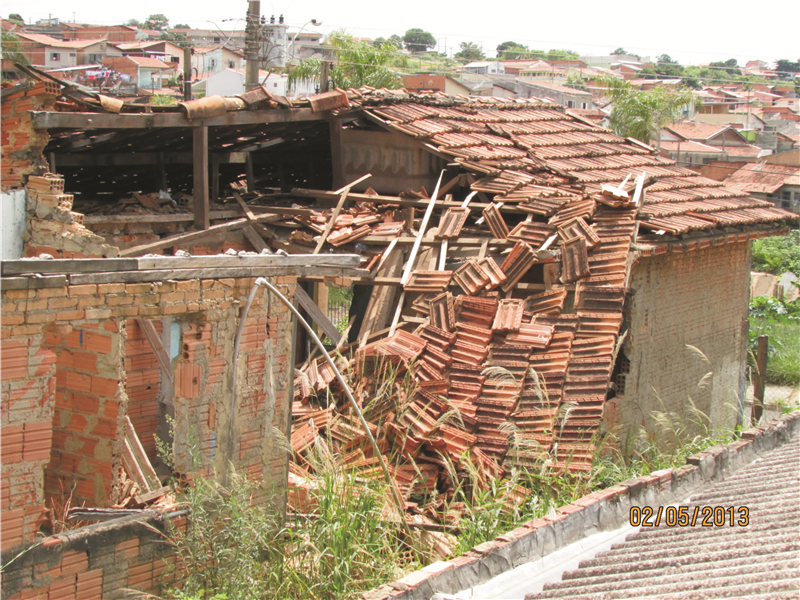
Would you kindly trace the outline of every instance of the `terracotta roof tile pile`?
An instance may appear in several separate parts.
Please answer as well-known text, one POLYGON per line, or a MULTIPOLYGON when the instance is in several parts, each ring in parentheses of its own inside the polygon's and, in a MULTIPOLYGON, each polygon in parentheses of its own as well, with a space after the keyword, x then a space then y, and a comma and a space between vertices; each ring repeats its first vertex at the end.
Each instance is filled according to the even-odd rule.
MULTIPOLYGON (((434 516, 456 487, 453 477, 468 469, 487 479, 501 476, 514 466, 539 467, 548 458, 557 470, 590 471, 605 400, 613 393, 611 377, 625 301, 634 240, 654 243, 694 231, 744 227, 725 238, 737 241, 769 234, 797 217, 674 164, 638 142, 629 141, 549 103, 536 100, 462 99, 435 94, 411 95, 399 90, 350 90, 348 111, 367 116, 364 121, 409 136, 463 168, 461 174, 445 176, 446 198, 436 198, 430 226, 405 284, 375 332, 363 330, 349 366, 358 374, 354 389, 411 510, 434 516)), ((308 412, 326 407, 329 398, 318 386, 326 380, 312 361, 296 384, 295 456, 298 469, 310 469, 308 435, 324 435, 332 426, 322 418, 309 425, 308 412)), ((386 244, 397 238, 390 252, 404 252, 400 265, 406 262, 418 226, 409 222, 378 239, 375 229, 392 223, 390 201, 381 196, 373 210, 359 195, 358 211, 350 210, 335 231, 354 230, 359 217, 378 215, 381 224, 364 224, 373 230, 358 241, 387 264, 386 244)), ((356 464, 375 459, 357 429, 337 432, 356 464)), ((329 212, 300 221, 316 232, 324 230, 329 212)), ((385 285, 400 285, 400 266, 391 274, 379 272, 385 285)), ((427 192, 401 195, 419 199, 419 209, 428 207, 427 192)), ((339 398, 335 382, 329 391, 339 398)))

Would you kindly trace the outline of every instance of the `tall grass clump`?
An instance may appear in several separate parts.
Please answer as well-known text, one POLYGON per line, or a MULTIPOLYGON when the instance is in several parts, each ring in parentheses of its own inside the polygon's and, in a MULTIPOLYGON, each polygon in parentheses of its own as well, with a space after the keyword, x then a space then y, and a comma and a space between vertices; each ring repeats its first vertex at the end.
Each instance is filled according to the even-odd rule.
POLYGON ((800 387, 800 300, 789 302, 774 297, 755 297, 750 306, 750 337, 751 351, 748 357, 750 366, 755 367, 755 351, 758 336, 765 335, 769 337, 767 368, 765 380, 769 384, 800 387))
POLYGON ((293 514, 284 523, 272 503, 256 502, 263 494, 257 483, 235 472, 225 488, 212 478, 198 476, 177 491, 181 505, 187 514, 186 527, 168 526, 167 540, 175 548, 180 584, 168 592, 166 597, 174 600, 304 599, 333 600, 353 597, 357 593, 401 577, 404 569, 417 567, 410 560, 400 521, 391 507, 389 494, 379 483, 361 479, 346 467, 342 458, 331 453, 325 440, 318 439, 316 450, 316 475, 309 497, 307 514, 293 514))

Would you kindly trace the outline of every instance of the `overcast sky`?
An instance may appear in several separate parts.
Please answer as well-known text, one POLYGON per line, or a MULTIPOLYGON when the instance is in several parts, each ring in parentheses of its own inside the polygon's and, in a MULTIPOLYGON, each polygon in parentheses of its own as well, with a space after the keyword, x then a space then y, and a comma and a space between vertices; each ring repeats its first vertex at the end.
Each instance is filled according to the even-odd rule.
MULTIPOLYGON (((683 64, 698 64, 735 57, 742 65, 748 60, 799 59, 800 0, 768 0, 760 2, 737 0, 582 0, 550 1, 398 0, 261 0, 262 13, 267 16, 284 14, 287 22, 295 31, 313 18, 323 23, 317 30, 326 33, 342 27, 357 36, 373 38, 402 34, 409 28, 418 27, 431 32, 440 44, 439 50, 457 51, 459 42, 475 41, 492 57, 499 42, 512 40, 537 50, 570 49, 583 54, 607 54, 619 47, 643 56, 656 56, 665 52, 683 64)), ((2 0, 2 17, 19 12, 27 23, 51 16, 80 23, 119 24, 133 18, 143 20, 153 13, 164 13, 172 24, 185 23, 198 28, 213 28, 212 22, 224 29, 242 29, 248 4, 246 0, 218 2, 190 0, 139 0, 135 3, 91 0, 2 0)))

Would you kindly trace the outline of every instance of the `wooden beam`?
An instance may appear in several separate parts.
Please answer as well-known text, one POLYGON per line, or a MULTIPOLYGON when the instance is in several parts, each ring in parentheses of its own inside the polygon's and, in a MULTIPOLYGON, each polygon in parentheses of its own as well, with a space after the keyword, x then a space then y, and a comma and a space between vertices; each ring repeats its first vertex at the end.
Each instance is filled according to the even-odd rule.
POLYGON ((253 246, 257 252, 261 252, 265 249, 269 248, 262 237, 260 235, 254 228, 252 224, 247 224, 242 228, 242 232, 248 240, 253 246))
POLYGON ((281 266, 269 267, 212 268, 190 269, 183 269, 175 271, 153 270, 76 274, 70 276, 70 285, 77 285, 111 283, 143 283, 170 280, 214 279, 229 278, 248 278, 282 276, 293 276, 302 277, 308 275, 331 277, 351 277, 355 278, 368 276, 369 272, 364 269, 358 269, 328 266, 305 266, 301 267, 281 266))
POLYGON ((149 345, 155 354, 163 373, 164 373, 171 383, 174 383, 173 378, 169 355, 161 342, 161 339, 152 321, 145 318, 137 318, 136 321, 142 330, 149 345))
POLYGON ((408 260, 405 270, 402 277, 403 286, 407 283, 410 277, 411 272, 414 267, 414 262, 421 242, 425 235, 426 229, 435 205, 444 172, 444 169, 440 174, 438 181, 433 194, 428 203, 427 209, 422 221, 408 260))
POLYGON ((219 200, 220 194, 220 157, 218 153, 211 153, 211 200, 215 201, 219 200))
POLYGON ((210 226, 209 211, 209 186, 208 143, 208 127, 201 127, 193 130, 193 185, 194 207, 194 227, 199 230, 207 230, 210 226))
MULTIPOLYGON (((138 166, 168 164, 192 164, 193 157, 191 152, 162 152, 97 153, 88 151, 77 153, 54 153, 59 167, 94 167, 117 166, 138 166)), ((216 158, 219 164, 245 164, 247 153, 243 152, 217 152, 212 155, 212 159, 216 158)))
POLYGON ((331 156, 332 176, 333 188, 338 188, 345 185, 344 156, 342 137, 342 118, 334 118, 329 121, 331 156))
POLYGON ((231 111, 217 117, 190 120, 182 112, 125 114, 102 113, 31 111, 34 128, 54 128, 87 130, 88 129, 147 129, 177 127, 229 126, 240 125, 318 121, 327 121, 331 114, 324 112, 315 112, 308 108, 295 108, 289 109, 253 110, 231 111))
POLYGON ((327 317, 314 302, 301 286, 296 286, 294 292, 294 297, 300 305, 309 315, 322 329, 325 334, 336 344, 340 341, 341 335, 333 324, 329 321, 327 317))
POLYGON ((248 151, 246 158, 245 164, 246 170, 246 178, 247 192, 255 192, 255 179, 253 161, 252 153, 248 151))

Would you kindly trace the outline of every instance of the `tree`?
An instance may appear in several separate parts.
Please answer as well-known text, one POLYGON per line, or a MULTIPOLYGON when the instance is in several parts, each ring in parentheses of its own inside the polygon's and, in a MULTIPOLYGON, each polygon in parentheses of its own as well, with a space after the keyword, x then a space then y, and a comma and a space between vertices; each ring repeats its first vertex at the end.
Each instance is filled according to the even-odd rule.
POLYGON ((170 42, 182 48, 190 47, 194 46, 194 42, 191 40, 184 34, 177 32, 170 31, 168 32, 164 32, 160 35, 159 40, 166 41, 170 42))
POLYGON ((496 49, 497 54, 497 58, 501 58, 506 51, 510 49, 517 49, 521 48, 527 51, 527 47, 513 41, 507 41, 498 45, 496 49))
POLYGON ((580 76, 575 73, 573 73, 568 76, 564 86, 578 90, 589 92, 589 89, 584 80, 580 76))
POLYGON ((398 49, 403 47, 403 38, 396 34, 393 34, 388 38, 387 43, 394 47, 398 49))
POLYGON ((628 55, 628 53, 624 48, 620 47, 618 47, 618 48, 611 52, 610 55, 628 55))
POLYGON ((658 64, 678 64, 677 61, 673 60, 668 54, 663 54, 658 56, 656 60, 658 64))
POLYGON ((402 39, 405 43, 406 49, 413 52, 423 52, 436 45, 436 40, 431 33, 425 31, 419 28, 413 28, 406 31, 406 32, 402 39))
POLYGON ((13 13, 9 15, 8 20, 19 24, 24 24, 24 20, 20 14, 16 13, 13 13))
POLYGON ((723 69, 728 74, 734 76, 741 76, 742 74, 740 68, 738 68, 738 62, 734 57, 725 61, 710 62, 710 67, 716 67, 718 70, 723 69))
POLYGON ((498 57, 502 60, 517 60, 529 58, 532 58, 533 54, 526 46, 518 45, 513 45, 509 46, 505 46, 502 52, 498 52, 498 57))
POLYGON ((144 22, 142 26, 145 29, 149 29, 159 31, 165 30, 169 28, 169 21, 167 17, 163 14, 151 14, 144 22))
POLYGON ((638 90, 627 81, 613 78, 599 78, 598 83, 605 88, 613 106, 609 119, 614 132, 624 137, 631 137, 648 144, 655 138, 660 149, 661 131, 666 124, 677 120, 683 110, 694 101, 693 93, 687 89, 673 90, 658 86, 651 90, 638 90))
POLYGON ((191 29, 191 27, 187 24, 178 24, 171 27, 174 29, 191 29))
MULTIPOLYGON (((376 47, 369 43, 357 40, 342 29, 329 34, 324 44, 333 51, 335 58, 329 68, 329 78, 333 87, 344 89, 361 87, 366 85, 378 88, 386 87, 390 88, 399 86, 401 81, 397 74, 388 67, 397 48, 387 41, 382 47, 376 47)), ((298 81, 319 82, 322 69, 322 60, 318 55, 301 62, 292 69, 288 76, 288 86, 290 90, 294 89, 298 81)))
POLYGON ((775 64, 775 70, 781 80, 791 79, 790 73, 800 73, 800 59, 793 61, 786 59, 779 59, 775 64))
POLYGON ((139 21, 135 19, 130 19, 124 24, 127 26, 133 27, 140 28, 142 27, 142 23, 139 21))
POLYGON ((485 56, 480 47, 475 42, 461 42, 460 45, 461 50, 454 55, 454 58, 467 62, 477 61, 485 59, 485 56))
POLYGON ((27 56, 22 52, 22 48, 20 40, 18 36, 9 32, 3 31, 0 35, 0 48, 3 59, 7 59, 16 64, 28 65, 30 62, 27 56))

